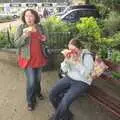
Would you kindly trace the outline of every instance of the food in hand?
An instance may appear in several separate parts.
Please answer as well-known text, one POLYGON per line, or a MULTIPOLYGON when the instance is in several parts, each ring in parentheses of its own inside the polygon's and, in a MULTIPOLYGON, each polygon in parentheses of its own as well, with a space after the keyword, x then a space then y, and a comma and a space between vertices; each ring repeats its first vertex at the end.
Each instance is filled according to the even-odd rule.
POLYGON ((64 56, 67 61, 71 62, 76 64, 77 61, 79 64, 80 60, 80 59, 77 52, 74 50, 65 49, 62 51, 61 52, 64 56))
POLYGON ((23 32, 27 32, 25 31, 30 32, 33 30, 33 27, 29 26, 31 27, 26 27, 28 28, 23 29, 23 32))
POLYGON ((70 57, 77 56, 78 52, 77 54, 77 51, 73 50, 65 49, 64 50, 60 52, 66 57, 70 57))
POLYGON ((66 57, 67 55, 68 54, 72 51, 68 49, 65 49, 60 52, 66 57))

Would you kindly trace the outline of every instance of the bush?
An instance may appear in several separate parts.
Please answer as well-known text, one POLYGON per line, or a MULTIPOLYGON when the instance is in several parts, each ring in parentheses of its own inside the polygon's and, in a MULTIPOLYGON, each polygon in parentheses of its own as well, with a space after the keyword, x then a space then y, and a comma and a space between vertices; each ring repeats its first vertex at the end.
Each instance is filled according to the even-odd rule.
POLYGON ((62 21, 58 18, 54 16, 50 17, 49 17, 42 23, 44 27, 47 32, 68 32, 69 30, 69 29, 68 25, 64 22, 62 21))
POLYGON ((119 4, 120 2, 119 0, 90 0, 90 2, 95 4, 100 3, 106 6, 106 7, 113 8, 115 4, 119 4))
POLYGON ((117 33, 112 36, 114 37, 112 37, 114 41, 112 43, 112 47, 116 49, 120 50, 120 32, 117 33))
POLYGON ((76 28, 78 31, 78 38, 80 38, 81 39, 83 43, 85 43, 86 46, 87 44, 87 48, 92 49, 97 49, 98 46, 97 46, 100 41, 101 35, 101 31, 98 25, 97 24, 96 19, 92 17, 88 18, 81 18, 81 20, 76 24, 76 28))
POLYGON ((7 42, 5 32, 0 32, 0 48, 4 47, 5 46, 7 42))
POLYGON ((15 26, 10 26, 7 30, 8 38, 9 46, 7 47, 11 48, 14 48, 15 47, 14 44, 14 33, 16 33, 16 29, 17 30, 15 26))
POLYGON ((117 33, 110 37, 110 36, 107 38, 102 38, 101 40, 100 51, 99 51, 102 58, 107 58, 108 57, 114 62, 120 62, 120 32, 117 33), (111 50, 111 54, 109 57, 108 50, 111 50))
POLYGON ((112 70, 112 77, 115 79, 120 79, 120 73, 116 72, 113 72, 112 70))
POLYGON ((100 47, 98 51, 97 51, 99 56, 104 59, 106 59, 108 56, 108 47, 107 46, 103 44, 104 45, 100 45, 100 47))
POLYGON ((111 60, 116 63, 120 63, 120 51, 114 50, 113 51, 112 55, 111 60))
POLYGON ((105 36, 112 36, 114 34, 118 31, 120 31, 120 14, 119 14, 116 12, 112 11, 112 13, 111 11, 106 19, 105 18, 103 25, 104 23, 103 34, 105 36))
POLYGON ((102 4, 98 3, 100 4, 96 4, 96 6, 102 19, 104 19, 109 12, 110 12, 110 8, 105 6, 106 5, 102 4))
POLYGON ((14 34, 16 31, 16 27, 10 27, 0 32, 0 48, 14 48, 14 34))
POLYGON ((107 37, 109 38, 102 38, 101 42, 103 46, 104 44, 105 46, 113 49, 117 49, 120 50, 120 32, 117 33, 112 36, 107 37))

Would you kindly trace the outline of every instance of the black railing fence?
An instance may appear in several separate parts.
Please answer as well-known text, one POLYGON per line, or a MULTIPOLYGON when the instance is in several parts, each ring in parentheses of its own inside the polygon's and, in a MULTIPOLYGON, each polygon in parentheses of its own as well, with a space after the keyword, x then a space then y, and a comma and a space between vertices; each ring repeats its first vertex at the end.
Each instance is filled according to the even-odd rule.
MULTIPOLYGON (((46 44, 47 44, 49 48, 54 49, 62 49, 66 47, 67 47, 68 42, 72 37, 72 33, 70 32, 46 32, 47 40, 46 44)), ((0 48, 15 48, 14 43, 14 33, 12 33, 10 29, 12 28, 7 28, 9 29, 6 29, 0 32, 0 48)))

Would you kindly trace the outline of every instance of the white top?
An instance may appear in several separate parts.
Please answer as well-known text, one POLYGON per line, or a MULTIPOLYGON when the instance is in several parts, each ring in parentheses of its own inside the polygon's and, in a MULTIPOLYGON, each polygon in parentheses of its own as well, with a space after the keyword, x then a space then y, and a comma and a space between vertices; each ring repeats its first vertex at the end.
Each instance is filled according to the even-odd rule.
MULTIPOLYGON (((61 70, 62 68, 63 72, 66 72, 68 76, 74 80, 79 81, 85 82, 86 83, 90 85, 92 82, 91 71, 92 73, 94 65, 93 56, 92 58, 91 54, 85 54, 84 53, 84 52, 83 51, 80 57, 80 61, 82 62, 76 64, 74 63, 69 62, 71 61, 64 60, 61 64, 61 70), (84 56, 84 58, 82 58, 83 54, 85 55, 84 56)), ((91 53, 88 51, 87 49, 87 53, 91 53)))

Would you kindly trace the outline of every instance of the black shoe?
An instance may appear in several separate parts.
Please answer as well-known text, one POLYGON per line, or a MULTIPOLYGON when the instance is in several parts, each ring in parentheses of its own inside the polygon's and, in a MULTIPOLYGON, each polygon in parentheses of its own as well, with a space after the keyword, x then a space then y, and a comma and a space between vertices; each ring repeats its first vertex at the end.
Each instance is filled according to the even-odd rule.
POLYGON ((38 94, 40 95, 37 95, 40 100, 44 100, 44 96, 42 94, 38 94))
MULTIPOLYGON (((70 112, 68 117, 67 115, 65 118, 60 118, 60 120, 73 120, 74 115, 70 112)), ((52 114, 50 118, 47 120, 55 120, 55 114, 52 114)))
POLYGON ((62 117, 62 120, 73 120, 74 115, 73 114, 70 110, 68 113, 68 114, 65 115, 63 119, 62 117))
POLYGON ((28 104, 27 108, 29 112, 30 111, 33 111, 34 109, 34 105, 32 104, 28 104))
POLYGON ((73 113, 70 112, 68 119, 69 120, 73 120, 74 118, 74 117, 73 113))
POLYGON ((35 106, 37 102, 35 97, 32 101, 33 105, 35 106))

